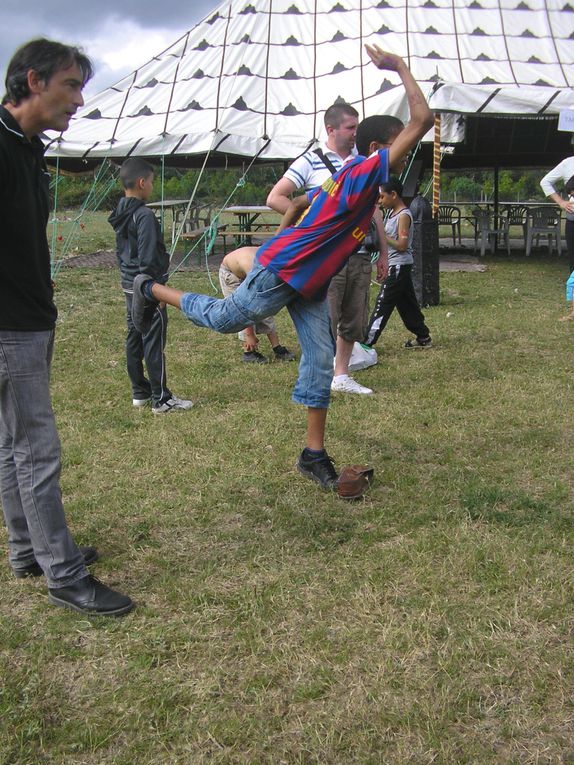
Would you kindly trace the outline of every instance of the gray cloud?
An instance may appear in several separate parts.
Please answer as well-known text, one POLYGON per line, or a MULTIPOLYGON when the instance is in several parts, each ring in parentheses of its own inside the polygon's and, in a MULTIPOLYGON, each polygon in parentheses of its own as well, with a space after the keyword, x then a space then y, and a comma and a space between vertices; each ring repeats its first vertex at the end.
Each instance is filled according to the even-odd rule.
POLYGON ((92 93, 105 88, 150 59, 161 50, 151 48, 153 43, 161 39, 166 47, 199 22, 220 4, 220 0, 172 0, 167 4, 153 0, 100 0, 94 2, 83 2, 79 0, 54 0, 47 2, 40 0, 32 0, 28 3, 15 0, 2 0, 2 23, 0 27, 0 76, 3 90, 6 67, 14 51, 23 43, 36 37, 43 36, 71 44, 80 45, 96 64, 96 77, 90 87, 92 93), (121 66, 112 67, 105 62, 106 36, 109 40, 110 50, 121 51, 123 26, 127 29, 128 41, 133 49, 134 35, 141 35, 141 58, 137 60, 123 60, 121 66))

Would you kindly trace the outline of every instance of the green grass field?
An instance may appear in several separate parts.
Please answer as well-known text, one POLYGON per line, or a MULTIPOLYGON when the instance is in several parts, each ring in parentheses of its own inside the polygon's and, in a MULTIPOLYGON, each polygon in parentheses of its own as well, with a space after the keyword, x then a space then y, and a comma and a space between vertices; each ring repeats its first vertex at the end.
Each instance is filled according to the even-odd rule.
MULTIPOLYGON (((80 543, 99 545, 102 556, 93 573, 134 597, 138 609, 121 620, 91 619, 48 605, 43 581, 15 581, 5 563, 0 569, 0 764, 7 765, 375 764, 451 765, 574 763, 572 367, 573 324, 557 322, 566 309, 564 300, 565 260, 489 258, 486 273, 441 273, 441 305, 425 311, 436 347, 426 352, 400 349, 408 335, 395 316, 385 332, 378 365, 355 376, 377 392, 371 397, 335 395, 329 416, 327 448, 338 464, 368 462, 375 466, 375 484, 363 501, 347 503, 298 475, 293 467, 304 436, 304 411, 289 401, 297 364, 241 365, 238 339, 198 329, 172 312, 167 347, 169 381, 176 394, 194 399, 194 410, 161 418, 133 409, 123 361, 124 306, 115 271, 62 269, 56 286, 60 317, 53 373, 53 397, 63 448, 62 488, 69 521, 80 543)), ((177 274, 173 286, 209 291, 206 273, 177 274)), ((295 349, 297 340, 286 312, 277 317, 282 342, 295 349)))

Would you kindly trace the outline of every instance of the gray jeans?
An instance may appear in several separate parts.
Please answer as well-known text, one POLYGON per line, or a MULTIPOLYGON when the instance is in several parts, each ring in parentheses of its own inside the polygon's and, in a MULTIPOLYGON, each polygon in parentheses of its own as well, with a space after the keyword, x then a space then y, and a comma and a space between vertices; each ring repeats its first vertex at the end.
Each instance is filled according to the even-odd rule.
POLYGON ((0 494, 8 535, 10 565, 15 569, 23 568, 36 560, 45 573, 49 587, 53 588, 66 586, 87 575, 83 556, 75 543, 67 526, 62 502, 59 482, 60 472, 60 443, 55 423, 49 388, 49 379, 54 339, 54 331, 29 332, 0 331, 0 494))

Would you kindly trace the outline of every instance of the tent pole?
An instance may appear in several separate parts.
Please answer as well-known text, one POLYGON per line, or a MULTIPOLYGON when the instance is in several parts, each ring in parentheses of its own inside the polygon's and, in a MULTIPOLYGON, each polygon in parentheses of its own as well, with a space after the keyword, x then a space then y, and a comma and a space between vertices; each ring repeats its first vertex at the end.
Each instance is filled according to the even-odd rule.
MULTIPOLYGON (((494 173, 494 224, 495 230, 499 230, 499 162, 497 157, 495 162, 494 173)), ((498 234, 495 238, 495 253, 498 249, 498 234)))
POLYGON ((435 218, 438 213, 438 209, 440 201, 440 163, 441 141, 441 116, 438 112, 434 119, 433 163, 432 205, 432 212, 435 218))

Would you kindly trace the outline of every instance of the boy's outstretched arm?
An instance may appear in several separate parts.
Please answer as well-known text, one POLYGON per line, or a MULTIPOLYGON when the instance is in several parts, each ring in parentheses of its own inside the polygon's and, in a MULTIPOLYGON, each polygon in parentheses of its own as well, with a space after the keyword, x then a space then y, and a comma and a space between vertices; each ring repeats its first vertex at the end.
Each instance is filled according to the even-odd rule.
POLYGON ((407 97, 410 114, 409 122, 399 134, 389 149, 389 160, 391 167, 396 164, 409 153, 432 126, 434 119, 421 90, 404 61, 398 55, 384 51, 379 46, 366 44, 365 49, 373 62, 380 70, 394 71, 398 73, 403 83, 407 97))

